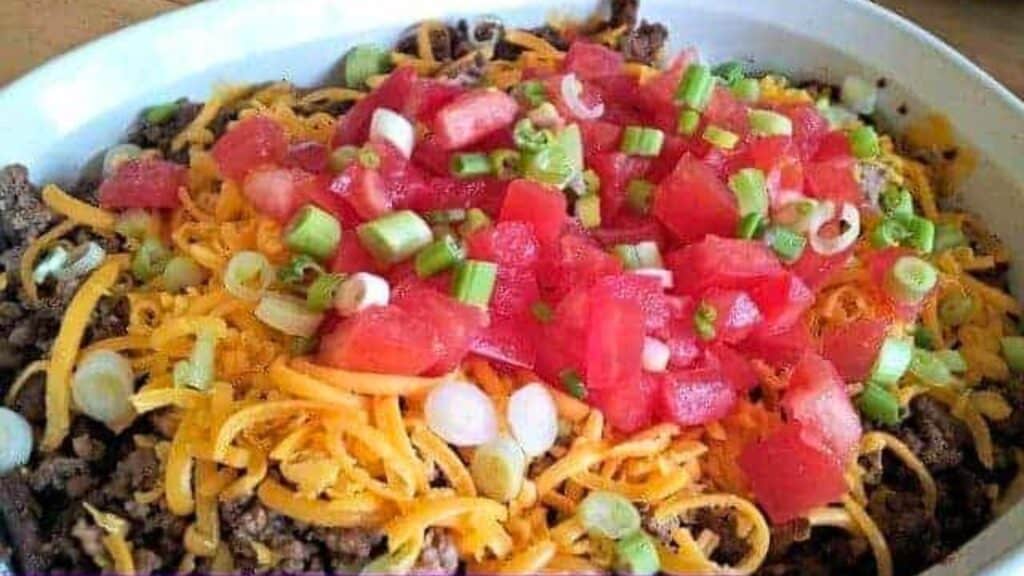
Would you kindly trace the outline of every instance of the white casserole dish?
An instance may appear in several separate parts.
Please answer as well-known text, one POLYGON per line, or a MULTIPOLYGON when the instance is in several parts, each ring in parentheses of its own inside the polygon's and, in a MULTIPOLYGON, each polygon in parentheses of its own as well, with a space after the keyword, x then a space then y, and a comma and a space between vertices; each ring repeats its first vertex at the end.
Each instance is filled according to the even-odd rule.
MULTIPOLYGON (((377 0, 221 0, 206 2, 130 28, 76 50, 40 68, 0 91, 0 165, 18 161, 29 166, 34 181, 71 181, 83 162, 119 138, 142 107, 183 95, 204 100, 213 84, 286 78, 301 85, 324 82, 349 44, 377 39, 390 42, 400 30, 418 20, 493 13, 514 24, 537 24, 552 12, 587 15, 595 8, 596 0, 562 0, 557 3, 538 0, 377 0)), ((1024 276, 1024 104, 980 69, 937 39, 887 11, 861 0, 715 0, 644 0, 641 15, 669 26, 674 49, 695 44, 709 60, 744 59, 758 68, 783 71, 796 77, 837 82, 850 73, 889 80, 880 100, 881 116, 895 128, 928 112, 941 112, 953 124, 960 142, 977 151, 980 164, 963 186, 962 202, 985 219, 1009 246, 1015 260, 1010 279, 1019 295, 1024 276), (906 117, 894 112, 903 103, 909 108, 906 117)), ((949 560, 927 572, 931 575, 990 574, 1024 574, 1024 504, 1015 506, 949 560)))

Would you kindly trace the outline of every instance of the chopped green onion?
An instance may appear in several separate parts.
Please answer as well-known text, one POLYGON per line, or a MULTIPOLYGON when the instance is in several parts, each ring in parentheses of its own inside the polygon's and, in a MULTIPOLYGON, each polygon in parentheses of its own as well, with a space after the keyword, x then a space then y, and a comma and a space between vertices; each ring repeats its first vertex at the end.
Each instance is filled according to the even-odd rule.
POLYGON ((563 121, 559 112, 555 105, 549 102, 544 102, 528 112, 526 117, 530 119, 536 127, 547 128, 554 128, 561 124, 563 121))
POLYGON ((537 80, 532 80, 524 82, 518 86, 517 91, 519 95, 523 98, 530 107, 534 107, 539 106, 547 101, 547 92, 546 88, 542 82, 537 80))
POLYGON ((61 280, 79 278, 98 268, 106 258, 106 251, 96 242, 90 240, 73 248, 68 254, 66 263, 60 269, 55 272, 55 276, 61 280))
POLYGON ((873 247, 881 249, 900 245, 907 237, 909 233, 904 225, 898 219, 892 218, 885 218, 875 226, 870 235, 870 240, 873 247))
POLYGON ((584 195, 595 195, 599 193, 601 185, 600 179, 596 172, 590 169, 588 169, 583 171, 582 177, 584 184, 584 195))
POLYGON ((799 259, 803 253, 807 243, 806 237, 790 229, 780 226, 772 226, 765 232, 765 238, 768 244, 781 260, 787 263, 792 263, 799 259))
POLYGON ((1012 371, 1019 374, 1024 372, 1024 337, 1018 336, 1008 336, 1001 339, 1001 348, 1002 354, 1007 364, 1012 371))
POLYGON ((499 149, 491 152, 490 157, 491 169, 493 173, 497 178, 505 180, 514 179, 520 174, 521 156, 517 150, 505 149, 499 149))
POLYGON ((700 120, 700 113, 691 109, 685 109, 680 111, 677 122, 677 133, 686 136, 692 136, 696 131, 699 126, 700 120))
POLYGON ((728 61, 717 66, 711 71, 713 75, 721 79, 727 85, 732 85, 744 78, 744 73, 743 66, 740 62, 734 61, 728 61))
POLYGON ((297 285, 306 283, 310 278, 323 273, 324 271, 321 265, 308 254, 300 254, 292 257, 288 263, 278 270, 278 280, 286 284, 297 285))
POLYGON ((898 400, 892 393, 882 386, 871 381, 865 387, 863 391, 857 398, 856 402, 858 407, 865 417, 876 422, 887 425, 894 425, 899 423, 900 419, 898 400))
POLYGON ((360 164, 367 169, 376 169, 380 167, 381 159, 379 154, 374 149, 367 147, 359 148, 356 158, 360 164))
POLYGON ((146 109, 145 114, 145 118, 148 123, 154 125, 162 124, 171 119, 181 106, 178 102, 169 102, 167 103, 152 106, 146 109))
POLYGON ((934 352, 934 354, 938 359, 944 363, 951 372, 959 374, 966 372, 967 368, 966 362, 962 354, 957 350, 951 350, 947 349, 934 352))
POLYGON ((130 361, 118 353, 110 350, 100 350, 88 354, 79 364, 72 377, 71 392, 74 403, 83 413, 115 430, 120 430, 129 424, 136 414, 131 399, 135 389, 135 381, 130 361))
POLYGON ((485 497, 502 502, 508 502, 518 494, 523 484, 527 462, 526 456, 516 441, 506 436, 500 436, 480 446, 475 450, 470 466, 470 473, 477 488, 485 497))
POLYGON ((626 204, 632 211, 639 215, 645 215, 649 213, 653 196, 654 186, 651 182, 640 179, 633 179, 628 182, 626 190, 626 204))
POLYGON ((717 319, 717 309, 708 303, 702 301, 695 312, 693 320, 695 331, 700 338, 705 341, 709 341, 714 339, 716 335, 715 323, 717 319))
POLYGON ((553 186, 561 189, 570 183, 576 174, 573 162, 563 148, 557 145, 552 145, 542 149, 524 154, 522 158, 522 173, 525 178, 553 186))
POLYGON ((590 536, 608 538, 615 540, 622 538, 640 529, 641 519, 638 510, 628 499, 616 493, 605 491, 593 491, 579 504, 577 515, 583 527, 590 536))
POLYGON ((484 212, 477 208, 470 208, 466 213, 466 218, 459 228, 459 234, 463 237, 467 237, 479 230, 487 227, 491 225, 491 218, 484 212))
POLYGON ((130 209, 120 215, 115 226, 115 231, 127 239, 144 240, 145 238, 157 236, 159 232, 159 223, 151 213, 141 209, 130 209))
POLYGON ((599 227, 601 223, 601 215, 600 196, 596 195, 589 195, 577 199, 575 203, 575 214, 584 228, 591 229, 599 227))
POLYGON ((936 355, 929 351, 918 348, 913 350, 912 359, 908 369, 910 373, 930 385, 948 385, 953 382, 953 376, 948 366, 936 355))
POLYGON ((69 254, 63 247, 58 245, 51 250, 44 259, 39 262, 33 270, 32 277, 33 282, 38 285, 42 284, 51 276, 56 276, 67 262, 69 254))
POLYGON ((455 239, 449 235, 436 240, 418 253, 415 259, 415 270, 418 276, 422 278, 428 277, 453 267, 464 258, 464 253, 461 247, 455 239))
POLYGON ((923 326, 918 326, 914 331, 914 342, 917 347, 930 350, 934 350, 935 346, 935 337, 930 330, 923 326))
POLYGON ((714 85, 714 80, 708 66, 699 64, 691 64, 686 70, 675 93, 675 102, 696 110, 703 110, 706 106, 710 99, 714 85))
POLYGON ((391 213, 361 225, 357 229, 357 235, 362 244, 377 260, 392 264, 400 262, 411 256, 431 242, 432 232, 426 222, 415 212, 408 210, 404 210, 391 213))
POLYGON ((714 125, 708 125, 703 132, 702 138, 709 143, 718 148, 732 150, 739 141, 739 135, 714 125))
POLYGON ((466 210, 459 208, 445 209, 429 211, 423 214, 424 219, 430 224, 434 225, 439 224, 448 224, 461 222, 466 219, 466 210))
POLYGON ((935 227, 935 236, 934 240, 933 251, 937 253, 953 248, 965 245, 967 241, 966 237, 962 231, 958 226, 947 223, 938 223, 935 227))
POLYGON ((742 217, 737 228, 737 237, 744 239, 752 239, 756 237, 764 225, 765 219, 760 213, 752 212, 742 217))
POLYGON ((748 120, 753 134, 757 136, 791 136, 793 131, 792 122, 787 116, 770 110, 753 109, 748 112, 748 120))
POLYGON ((886 284, 887 290, 892 297, 902 302, 915 303, 924 298, 934 287, 937 282, 938 276, 934 266, 919 258, 911 256, 903 256, 897 260, 889 272, 886 284))
POLYGON ((360 157, 360 150, 357 146, 345 145, 333 150, 328 158, 328 166, 333 172, 338 173, 343 171, 355 162, 360 157))
POLYGON ((569 394, 578 399, 585 399, 587 396, 587 391, 584 385, 581 377, 577 371, 570 369, 562 371, 558 376, 564 388, 569 394))
POLYGON ((308 288, 306 296, 306 303, 308 308, 316 312, 322 312, 333 306, 336 294, 346 277, 344 274, 320 274, 308 288))
POLYGON ((635 244, 635 249, 641 268, 664 268, 664 263, 657 243, 653 241, 645 241, 635 244))
POLYGON ((300 209, 291 220, 285 233, 285 242, 289 249, 296 252, 307 254, 315 258, 322 260, 333 255, 341 241, 341 226, 338 220, 331 214, 312 204, 307 204, 300 209))
POLYGON ((551 306, 545 302, 541 301, 535 301, 531 306, 531 313, 538 322, 542 324, 548 324, 553 320, 554 312, 551 306))
POLYGON ((869 159, 878 156, 880 152, 879 140, 874 128, 870 126, 862 125, 851 131, 848 135, 848 139, 852 153, 857 159, 869 159))
POLYGON ((903 220, 908 233, 905 243, 908 246, 922 253, 931 253, 934 247, 935 227, 932 221, 922 217, 915 216, 903 220))
POLYGON ((205 328, 198 331, 193 347, 188 360, 183 360, 176 363, 173 370, 174 383, 175 387, 187 387, 202 391, 208 390, 214 380, 215 374, 215 367, 216 347, 220 336, 217 330, 212 328, 205 328))
POLYGON ((623 132, 620 149, 623 153, 631 155, 650 157, 659 156, 664 143, 664 134, 660 129, 632 125, 626 127, 623 132))
POLYGON ((538 130, 529 119, 525 118, 517 122, 514 128, 513 136, 516 146, 521 150, 527 152, 535 152, 551 146, 555 141, 554 134, 548 130, 538 130))
POLYGON ((640 268, 641 266, 638 254, 635 245, 629 244, 618 244, 611 249, 613 254, 620 262, 625 270, 630 270, 640 268))
POLYGON ((162 273, 164 268, 171 257, 171 253, 160 240, 154 237, 147 237, 135 252, 131 262, 131 270, 134 277, 143 282, 149 281, 162 273))
POLYGON ((387 70, 390 59, 389 53, 379 46, 372 44, 363 44, 351 49, 344 58, 343 68, 344 82, 347 87, 355 89, 363 88, 370 77, 381 74, 387 70))
POLYGON ((252 301, 257 301, 274 279, 274 271, 270 263, 261 252, 243 251, 235 254, 228 263, 224 278, 225 286, 232 295, 243 300, 252 301))
POLYGON ((287 295, 274 293, 267 293, 260 300, 254 312, 256 317, 269 326, 287 335, 309 338, 316 334, 323 318, 321 313, 310 310, 304 301, 287 295))
POLYGON ((761 170, 754 168, 743 168, 730 177, 729 186, 736 197, 740 216, 756 213, 763 216, 767 215, 769 206, 765 175, 761 170))
POLYGON ((373 306, 387 306, 390 300, 390 286, 386 279, 371 273, 363 272, 357 272, 344 280, 341 285, 336 291, 333 304, 336 311, 343 317, 348 317, 373 306))
POLYGON ((938 315, 943 324, 953 327, 959 326, 967 322, 973 313, 974 309, 974 301, 969 295, 962 293, 951 293, 940 299, 938 307, 938 315))
POLYGON ((892 336, 885 338, 881 346, 869 377, 870 381, 886 385, 895 385, 903 375, 911 363, 914 347, 909 341, 892 336))
POLYGON ((616 542, 616 550, 615 573, 634 576, 650 576, 659 572, 661 565, 657 548, 652 538, 642 530, 637 530, 616 542))
POLYGON ((166 290, 170 292, 180 292, 186 288, 196 286, 202 283, 206 277, 206 271, 195 262, 192 258, 185 256, 176 256, 168 262, 163 272, 163 285, 166 290))
POLYGON ((480 177, 492 174, 493 168, 491 160, 487 154, 479 153, 462 153, 452 156, 450 163, 451 174, 458 178, 473 178, 480 177))
POLYGON ((557 137, 557 143, 563 150, 572 165, 575 174, 582 174, 584 170, 584 151, 581 128, 576 124, 571 124, 560 131, 557 137))
POLYGON ((0 476, 5 475, 27 464, 31 456, 33 444, 33 434, 31 426, 28 422, 20 413, 5 407, 0 407, 0 476))
POLYGON ((912 217, 914 213, 913 198, 909 191, 903 188, 894 185, 890 185, 883 190, 879 198, 880 206, 883 212, 888 216, 900 219, 912 217))
POLYGON ((743 78, 730 85, 731 91, 735 97, 741 101, 748 103, 756 103, 760 97, 760 85, 758 80, 753 78, 743 78))
POLYGON ((497 270, 497 265, 491 262, 472 260, 466 260, 457 266, 453 281, 453 296, 461 302, 483 308, 487 307, 495 286, 497 270))

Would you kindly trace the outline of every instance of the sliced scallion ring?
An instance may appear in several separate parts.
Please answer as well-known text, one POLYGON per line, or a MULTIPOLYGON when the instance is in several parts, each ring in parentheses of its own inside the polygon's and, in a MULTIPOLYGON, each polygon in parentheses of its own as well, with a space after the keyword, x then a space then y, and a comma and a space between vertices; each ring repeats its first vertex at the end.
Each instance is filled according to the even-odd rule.
POLYGON ((273 281, 275 274, 270 262, 262 253, 250 251, 242 251, 235 254, 228 263, 224 278, 225 286, 232 295, 243 300, 256 301, 273 281))
POLYGON ((470 464, 470 473, 478 490, 486 497, 502 502, 508 502, 517 496, 522 486, 526 469, 527 460, 519 444, 514 440, 505 436, 500 436, 476 448, 470 464))
POLYGON ((33 444, 33 433, 30 425, 21 414, 5 407, 0 407, 0 477, 28 463, 31 456, 33 444))
POLYGON ((618 540, 640 529, 641 519, 636 507, 626 498, 618 494, 605 491, 596 491, 591 493, 582 501, 577 509, 577 515, 584 528, 590 535, 618 540))
POLYGON ((308 338, 315 335, 323 319, 323 315, 308 308, 305 301, 284 294, 266 293, 259 302, 253 314, 264 323, 288 335, 308 338))
POLYGON ((851 247, 856 241, 860 234, 860 212, 853 204, 843 203, 840 213, 840 221, 843 229, 838 235, 831 237, 824 237, 820 234, 822 227, 834 217, 834 206, 829 200, 820 204, 811 218, 809 225, 808 235, 811 248, 817 253, 824 256, 829 256, 837 254, 851 247))
POLYGON ((907 370, 912 360, 914 348, 911 342, 901 338, 890 336, 884 339, 869 377, 870 381, 885 385, 895 385, 907 370))
POLYGON ((87 416, 103 423, 112 429, 118 431, 128 425, 135 416, 135 411, 130 399, 134 391, 134 376, 130 362, 118 353, 106 349, 91 353, 82 359, 72 377, 71 390, 75 405, 87 416))
POLYGON ((938 280, 938 273, 931 264, 919 258, 911 256, 903 256, 896 261, 887 275, 885 287, 889 295, 896 300, 905 303, 916 303, 921 301, 935 286, 938 280))
POLYGON ((652 538, 645 531, 638 530, 616 542, 616 573, 634 576, 650 576, 659 572, 661 565, 657 548, 652 538))

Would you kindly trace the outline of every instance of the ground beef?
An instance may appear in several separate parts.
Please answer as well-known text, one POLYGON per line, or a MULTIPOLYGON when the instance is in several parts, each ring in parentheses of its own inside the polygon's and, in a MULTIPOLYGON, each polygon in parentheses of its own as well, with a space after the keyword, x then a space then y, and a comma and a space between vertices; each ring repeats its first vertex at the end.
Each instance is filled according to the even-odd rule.
POLYGON ((813 530, 809 538, 802 541, 795 541, 783 549, 774 548, 757 574, 768 576, 864 576, 876 574, 874 559, 865 540, 852 538, 843 530, 826 527, 820 527, 813 530))
POLYGON ((449 576, 455 574, 459 567, 459 556, 453 537, 444 529, 431 528, 426 531, 423 548, 415 564, 410 573, 424 575, 440 575, 449 576))
POLYGON ((83 552, 89 557, 94 559, 101 564, 106 564, 109 558, 102 542, 102 539, 105 534, 102 528, 98 527, 90 520, 83 517, 78 519, 71 531, 71 535, 76 538, 83 552))
POLYGON ((622 26, 626 26, 631 29, 636 26, 639 7, 639 0, 611 0, 610 7, 610 12, 609 25, 614 28, 622 26))
POLYGON ((21 473, 16 471, 0 477, 0 516, 6 537, 14 553, 13 568, 24 573, 42 573, 50 568, 50 559, 44 550, 39 524, 40 509, 30 490, 28 479, 21 473))
POLYGON ((72 440, 72 450, 76 457, 88 462, 94 462, 100 460, 105 456, 106 452, 104 445, 89 435, 83 434, 74 437, 72 440))
POLYGON ((750 545, 746 540, 737 535, 737 519, 734 512, 730 510, 724 510, 705 508, 697 512, 694 519, 693 533, 698 534, 705 529, 715 533, 720 541, 711 556, 712 560, 721 564, 732 565, 738 564, 750 551, 750 545))
POLYGON ((643 21, 638 27, 629 31, 620 38, 619 49, 627 61, 638 62, 649 65, 653 65, 657 63, 662 53, 668 37, 668 30, 661 24, 653 24, 643 21))
POLYGON ((176 101, 177 108, 172 116, 163 122, 157 123, 150 122, 143 114, 134 128, 128 136, 128 141, 143 148, 159 149, 167 159, 187 164, 188 160, 187 151, 174 152, 171 148, 171 143, 175 136, 191 123, 202 108, 202 104, 183 98, 176 101))
POLYGON ((45 373, 40 373, 33 377, 25 384, 16 398, 14 404, 14 409, 25 417, 29 422, 40 426, 45 423, 45 373))
POLYGON ((1019 378, 1007 384, 991 386, 1003 396, 1014 410, 1007 419, 990 421, 990 427, 996 440, 1003 444, 1017 446, 1024 445, 1024 385, 1019 378))
POLYGON ((897 435, 921 460, 931 472, 936 473, 956 467, 964 461, 965 455, 972 447, 972 442, 968 431, 961 421, 951 416, 945 406, 940 402, 926 395, 920 395, 911 402, 909 415, 895 431, 897 435))
POLYGON ((75 500, 79 499, 86 494, 96 485, 96 481, 90 473, 89 464, 82 459, 57 455, 46 455, 32 473, 31 484, 33 491, 44 494, 51 493, 66 494, 70 499, 75 500))
POLYGON ((936 515, 940 524, 943 541, 946 547, 946 552, 950 553, 976 534, 988 523, 992 515, 992 501, 989 495, 988 484, 983 477, 981 471, 964 466, 936 475, 936 480, 939 490, 939 503, 936 515))
POLYGON ((22 243, 28 238, 37 236, 47 229, 54 221, 54 214, 43 204, 38 190, 29 181, 27 169, 23 165, 13 164, 0 169, 0 252, 22 243))
POLYGON ((803 518, 799 518, 782 524, 771 526, 770 546, 769 555, 772 557, 780 557, 786 553, 795 543, 807 541, 811 535, 811 527, 809 521, 803 518))
POLYGON ((899 566, 901 573, 915 573, 939 560, 945 555, 938 523, 934 517, 926 510, 920 490, 906 491, 896 491, 883 486, 873 491, 870 496, 866 510, 885 535, 896 566, 899 566))

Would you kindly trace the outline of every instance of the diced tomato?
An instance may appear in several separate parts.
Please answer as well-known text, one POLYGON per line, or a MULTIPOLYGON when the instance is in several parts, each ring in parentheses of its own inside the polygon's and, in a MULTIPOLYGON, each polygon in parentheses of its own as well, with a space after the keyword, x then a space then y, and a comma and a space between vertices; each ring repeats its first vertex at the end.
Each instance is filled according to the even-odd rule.
POLYGON ((441 358, 439 341, 433 327, 427 322, 396 306, 369 308, 344 321, 331 333, 322 338, 317 361, 329 366, 352 370, 389 374, 418 375, 433 367, 441 358))
POLYGON ((792 273, 786 272, 781 274, 765 278, 750 289, 749 293, 762 315, 762 321, 757 330, 767 335, 775 334, 786 331, 793 326, 814 302, 814 294, 799 277, 792 273))
POLYGON ((570 46, 563 63, 565 73, 575 73, 579 79, 589 79, 615 75, 620 73, 625 60, 621 53, 595 43, 577 40, 570 46))
POLYGON ((728 88, 721 85, 716 85, 711 98, 703 114, 703 119, 707 124, 717 126, 742 136, 748 131, 749 125, 747 115, 747 106, 736 98, 728 88))
POLYGON ((332 180, 330 187, 331 192, 338 197, 343 198, 352 209, 363 221, 372 220, 392 210, 392 205, 385 193, 383 181, 378 171, 365 167, 357 161, 346 168, 332 180))
POLYGON ((696 51, 688 50, 683 52, 673 60, 669 68, 644 83, 639 90, 638 100, 654 125, 668 133, 675 133, 678 116, 678 108, 674 101, 676 92, 686 68, 696 59, 696 51))
POLYGON ((328 162, 328 152, 326 146, 318 142, 312 141, 304 141, 293 144, 288 147, 287 153, 283 161, 284 166, 289 167, 298 168, 310 173, 317 174, 324 172, 327 168, 328 162))
POLYGON ((627 189, 629 182, 634 179, 641 178, 649 165, 648 160, 618 152, 610 152, 596 155, 590 167, 597 175, 600 181, 600 189, 602 221, 609 221, 614 218, 626 201, 627 189))
POLYGON ((658 379, 649 374, 643 374, 641 378, 635 382, 627 383, 617 388, 588 390, 586 401, 601 411, 609 425, 620 432, 629 433, 648 427, 653 422, 653 409, 658 386, 658 379))
POLYGON ((693 140, 666 134, 660 154, 651 161, 646 177, 650 181, 654 183, 660 182, 673 172, 683 155, 689 153, 699 157, 704 155, 707 150, 707 144, 702 140, 693 140))
POLYGON ((499 270, 506 268, 531 268, 536 264, 539 257, 540 248, 532 227, 529 223, 513 221, 511 222, 500 222, 496 225, 479 230, 466 239, 466 249, 470 258, 494 262, 499 265, 499 270))
POLYGON ((639 305, 643 313, 646 332, 651 333, 664 329, 668 324, 672 312, 659 280, 653 277, 627 273, 603 277, 594 285, 594 290, 603 292, 615 298, 633 301, 639 305))
POLYGON ((739 217, 734 196, 709 167, 690 157, 684 156, 679 162, 673 172, 657 186, 654 196, 653 213, 681 242, 696 242, 708 235, 734 236, 739 217))
POLYGON ((806 429, 812 429, 820 435, 825 445, 843 465, 859 443, 862 430, 859 418, 846 392, 845 385, 833 366, 829 361, 811 352, 807 352, 794 369, 789 381, 789 385, 783 397, 782 404, 789 418, 803 424, 806 429))
POLYGON ((598 228, 592 229, 590 233, 602 246, 612 247, 618 244, 634 244, 647 241, 653 241, 662 247, 666 242, 667 235, 662 226, 655 220, 648 217, 635 214, 628 211, 623 211, 598 228))
POLYGON ((802 160, 808 160, 814 156, 824 137, 829 131, 828 121, 810 104, 794 104, 780 107, 778 111, 791 119, 793 129, 792 138, 800 153, 802 160))
POLYGON ((901 320, 908 322, 915 320, 927 298, 927 295, 918 302, 907 302, 898 300, 892 296, 886 286, 888 277, 897 260, 905 256, 913 255, 912 251, 905 248, 894 247, 872 252, 865 260, 865 264, 882 301, 889 305, 894 315, 901 320))
POLYGON ((717 368, 726 382, 736 391, 737 395, 741 395, 756 387, 759 383, 759 376, 745 356, 729 346, 716 343, 709 348, 706 355, 714 361, 708 364, 717 368))
POLYGON ((549 382, 559 382, 561 374, 566 370, 573 370, 582 378, 585 374, 586 346, 582 344, 587 342, 587 331, 590 315, 590 286, 583 286, 571 291, 556 305, 552 320, 542 327, 539 341, 544 344, 537 348, 537 372, 549 382))
POLYGON ((435 176, 447 177, 451 175, 451 159, 455 152, 446 150, 440 145, 437 135, 431 132, 426 132, 417 142, 413 150, 412 159, 414 163, 435 176))
POLYGON ((329 212, 339 219, 343 229, 352 228, 364 221, 345 200, 331 189, 331 183, 334 177, 328 173, 315 175, 315 178, 297 180, 296 183, 300 196, 329 212))
POLYGON ((238 122, 217 141, 212 148, 211 153, 218 165, 221 175, 227 178, 240 181, 250 172, 257 168, 280 163, 285 157, 288 151, 287 137, 282 127, 275 121, 265 116, 254 116, 238 122))
POLYGON ((511 267, 503 267, 499 265, 494 291, 490 303, 490 311, 495 315, 514 317, 521 316, 530 316, 530 306, 541 299, 536 277, 531 270, 511 267))
POLYGON ((842 470, 832 455, 813 442, 807 442, 804 426, 797 422, 791 422, 784 425, 759 442, 748 445, 739 458, 739 464, 750 483, 758 504, 765 509, 774 524, 781 524, 802 516, 814 508, 838 501, 847 490, 842 470))
POLYGON ((590 167, 595 161, 597 155, 618 150, 621 134, 623 130, 622 126, 602 121, 582 121, 578 123, 580 128, 583 142, 585 163, 590 167))
POLYGON ((422 122, 427 122, 442 108, 467 92, 467 88, 455 83, 443 82, 435 79, 423 78, 418 78, 404 107, 405 114, 422 122))
POLYGON ((512 182, 509 186, 501 208, 499 221, 517 221, 531 224, 537 239, 542 246, 550 246, 556 241, 567 219, 566 215, 567 203, 564 195, 555 189, 532 181, 520 179, 512 182))
POLYGON ((667 330, 667 337, 666 342, 670 351, 670 357, 669 366, 674 369, 688 368, 694 364, 701 355, 701 350, 698 339, 693 329, 692 306, 687 316, 672 320, 667 330))
POLYGON ((807 350, 814 345, 807 327, 799 322, 785 332, 773 335, 763 335, 757 330, 737 347, 750 357, 762 359, 769 364, 776 367, 787 367, 795 365, 807 350))
POLYGON ((438 361, 424 372, 429 375, 441 375, 456 369, 469 350, 472 343, 488 322, 487 314, 480 308, 463 304, 451 297, 425 285, 420 285, 397 293, 393 303, 413 317, 421 320, 434 329, 438 346, 438 361))
POLYGON ((402 206, 420 212, 453 208, 479 208, 490 214, 497 214, 505 198, 508 182, 494 178, 457 179, 453 178, 431 178, 425 187, 420 188, 416 195, 408 198, 402 206))
POLYGON ((433 132, 438 135, 438 140, 442 148, 448 150, 460 149, 479 141, 493 132, 511 125, 515 120, 518 110, 518 105, 513 97, 502 91, 479 89, 460 96, 439 110, 433 122, 433 132))
POLYGON ((779 274, 783 269, 776 256, 760 242, 709 235, 702 241, 672 253, 666 257, 667 266, 674 272, 677 292, 688 294, 697 294, 710 287, 729 289, 750 289, 766 278, 779 274))
POLYGON ((586 343, 586 384, 589 389, 611 388, 637 382, 642 371, 641 360, 644 338, 644 313, 638 302, 615 294, 610 290, 599 287, 592 290, 589 325, 586 343))
POLYGON ((558 301, 575 287, 589 287, 601 277, 620 273, 623 269, 618 259, 601 249, 586 237, 575 234, 566 234, 560 239, 552 257, 546 257, 541 260, 538 267, 538 278, 542 288, 553 301, 558 301))
POLYGON ((262 213, 280 222, 286 222, 302 204, 305 199, 299 190, 299 183, 315 178, 309 174, 297 169, 269 168, 252 171, 245 179, 243 185, 243 192, 247 199, 262 213))
POLYGON ((761 320, 761 315, 757 306, 747 293, 741 291, 717 288, 713 288, 703 295, 701 302, 712 307, 716 311, 714 323, 715 332, 714 339, 719 342, 736 343, 741 341, 748 336, 761 320))
POLYGON ((854 161, 850 158, 840 158, 822 162, 813 162, 804 166, 805 190, 809 196, 823 200, 830 200, 838 204, 846 202, 856 205, 864 204, 865 196, 854 176, 854 161))
POLYGON ((684 426, 696 426, 717 420, 728 414, 735 404, 737 396, 732 386, 727 383, 718 370, 708 367, 669 372, 659 375, 659 386, 656 410, 662 418, 684 426))
POLYGON ((795 146, 791 138, 784 136, 754 138, 746 148, 753 167, 760 169, 765 173, 773 208, 778 208, 785 203, 794 195, 802 193, 804 186, 803 164, 800 160, 795 146))
POLYGON ((831 361, 843 379, 852 382, 862 382, 868 377, 875 362, 880 348, 888 330, 888 325, 884 320, 864 318, 826 331, 822 337, 822 355, 831 361))
MULTIPOLYGON (((528 318, 511 318, 499 316, 493 316, 489 325, 472 342, 470 350, 475 354, 509 365, 527 369, 534 369, 538 354, 537 345, 538 326, 528 318)), ((557 382, 557 375, 551 377, 550 381, 557 382)))
POLYGON ((339 147, 345 145, 362 145, 367 141, 373 113, 380 107, 396 111, 402 110, 417 81, 417 76, 413 67, 403 66, 393 71, 383 83, 360 100, 339 119, 332 141, 332 147, 339 147))
POLYGON ((380 272, 383 268, 363 247, 352 229, 343 231, 342 239, 338 250, 330 264, 331 272, 350 274, 368 271, 380 272))
POLYGON ((848 137, 843 132, 836 130, 828 133, 823 137, 813 159, 816 162, 827 162, 832 160, 850 158, 852 155, 848 137))
POLYGON ((823 256, 811 249, 804 250, 799 260, 790 266, 790 270, 804 281, 811 290, 816 290, 827 284, 829 280, 845 266, 852 256, 853 252, 852 248, 846 251, 830 256, 823 256))
POLYGON ((179 190, 187 185, 187 171, 183 166, 170 162, 152 158, 130 160, 121 164, 113 174, 102 182, 98 192, 100 204, 107 208, 119 209, 136 208, 174 208, 180 205, 179 190))

